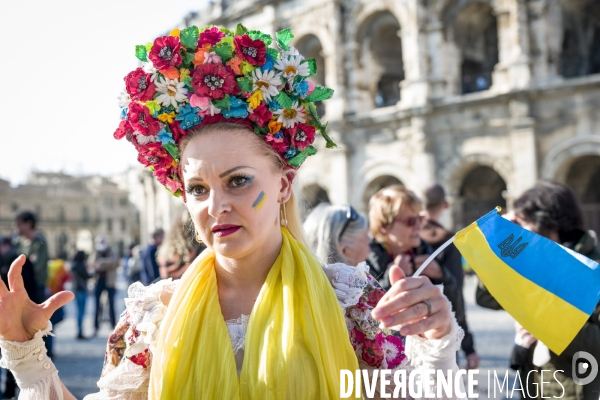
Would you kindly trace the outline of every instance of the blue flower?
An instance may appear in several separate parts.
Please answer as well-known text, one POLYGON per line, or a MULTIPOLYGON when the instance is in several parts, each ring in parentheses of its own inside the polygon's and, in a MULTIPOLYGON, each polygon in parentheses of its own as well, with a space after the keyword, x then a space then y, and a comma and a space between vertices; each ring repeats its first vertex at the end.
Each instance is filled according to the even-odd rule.
POLYGON ((298 96, 302 97, 300 98, 305 98, 307 95, 309 88, 309 83, 305 80, 299 82, 294 85, 293 86, 298 96))
POLYGON ((175 143, 173 139, 172 135, 169 131, 168 133, 164 128, 157 134, 158 141, 159 141, 164 145, 168 144, 169 143, 175 143))
POLYGON ((282 132, 280 131, 279 131, 272 136, 276 139, 284 139, 284 136, 282 132))
POLYGON ((276 111, 280 109, 281 107, 277 101, 273 100, 267 102, 268 106, 271 111, 276 111))
POLYGON ((292 158, 296 155, 297 151, 297 150, 293 148, 289 148, 285 153, 284 157, 287 159, 291 159, 292 158))
POLYGON ((121 108, 121 112, 120 117, 121 120, 127 120, 127 118, 128 108, 121 108))
POLYGON ((248 116, 247 103, 239 98, 235 97, 236 96, 231 96, 229 101, 230 105, 230 109, 228 110, 225 109, 221 110, 222 115, 227 119, 232 118, 245 118, 248 116))
POLYGON ((271 55, 267 54, 266 56, 266 60, 265 64, 261 67, 261 71, 263 72, 268 71, 273 69, 274 65, 274 60, 271 55))
POLYGON ((202 119, 197 113, 200 109, 197 107, 191 107, 190 104, 185 104, 185 106, 180 106, 178 110, 179 114, 174 120, 181 121, 180 125, 183 130, 189 129, 199 124, 202 119))

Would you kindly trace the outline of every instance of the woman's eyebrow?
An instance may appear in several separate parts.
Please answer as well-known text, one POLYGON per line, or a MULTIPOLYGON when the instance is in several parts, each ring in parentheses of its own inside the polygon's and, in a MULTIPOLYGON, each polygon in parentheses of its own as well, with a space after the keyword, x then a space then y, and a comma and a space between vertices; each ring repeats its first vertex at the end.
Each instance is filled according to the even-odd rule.
POLYGON ((254 169, 254 168, 247 166, 239 166, 232 168, 224 172, 219 175, 219 178, 222 178, 240 169, 247 168, 249 168, 254 169))

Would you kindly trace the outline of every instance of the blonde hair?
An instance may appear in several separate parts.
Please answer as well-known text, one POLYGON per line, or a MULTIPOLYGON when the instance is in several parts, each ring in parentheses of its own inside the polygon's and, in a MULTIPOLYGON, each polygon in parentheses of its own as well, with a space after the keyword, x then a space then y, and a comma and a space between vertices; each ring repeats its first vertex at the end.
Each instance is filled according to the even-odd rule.
MULTIPOLYGON (((179 146, 181 153, 193 138, 200 134, 218 131, 250 132, 255 138, 256 148, 259 154, 271 158, 275 170, 283 172, 286 167, 283 161, 273 148, 245 125, 228 122, 218 122, 220 123, 211 124, 192 129, 188 135, 183 139, 179 146)), ((280 207, 285 207, 287 223, 286 228, 295 239, 308 248, 305 238, 300 217, 299 207, 292 187, 289 200, 280 207)), ((295 172, 290 172, 287 174, 291 184, 295 172)))
POLYGON ((195 233, 192 221, 190 216, 188 210, 184 208, 181 213, 179 218, 176 218, 167 233, 164 242, 159 248, 157 255, 157 259, 161 262, 169 262, 176 259, 183 263, 191 262, 190 254, 197 246, 195 239, 195 233))
POLYGON ((394 219, 400 212, 403 206, 407 206, 411 208, 413 212, 419 213, 422 209, 422 204, 420 199, 411 191, 400 185, 391 185, 380 190, 372 196, 369 202, 369 228, 372 235, 378 242, 384 242, 384 237, 380 229, 392 225, 394 219))

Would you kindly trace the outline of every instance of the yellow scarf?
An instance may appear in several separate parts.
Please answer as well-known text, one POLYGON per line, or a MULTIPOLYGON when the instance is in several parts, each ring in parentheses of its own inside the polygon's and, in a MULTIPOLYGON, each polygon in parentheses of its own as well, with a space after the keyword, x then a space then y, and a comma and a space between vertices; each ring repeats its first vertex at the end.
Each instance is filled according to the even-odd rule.
POLYGON ((214 265, 215 254, 206 250, 190 267, 172 298, 163 322, 152 364, 149 399, 332 399, 340 397, 340 369, 358 370, 358 362, 350 344, 344 317, 333 290, 317 259, 285 229, 282 229, 283 242, 280 254, 273 265, 261 290, 251 314, 246 337, 242 370, 238 379, 234 356, 227 328, 220 309, 214 265))

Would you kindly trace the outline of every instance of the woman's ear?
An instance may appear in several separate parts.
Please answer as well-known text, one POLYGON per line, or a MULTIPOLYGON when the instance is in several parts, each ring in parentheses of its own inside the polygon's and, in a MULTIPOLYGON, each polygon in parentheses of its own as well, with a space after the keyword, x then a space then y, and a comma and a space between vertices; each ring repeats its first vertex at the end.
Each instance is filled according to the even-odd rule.
POLYGON ((282 172, 281 181, 281 185, 280 189, 279 196, 283 203, 287 202, 290 198, 292 193, 292 184, 297 172, 293 170, 286 170, 282 172))

